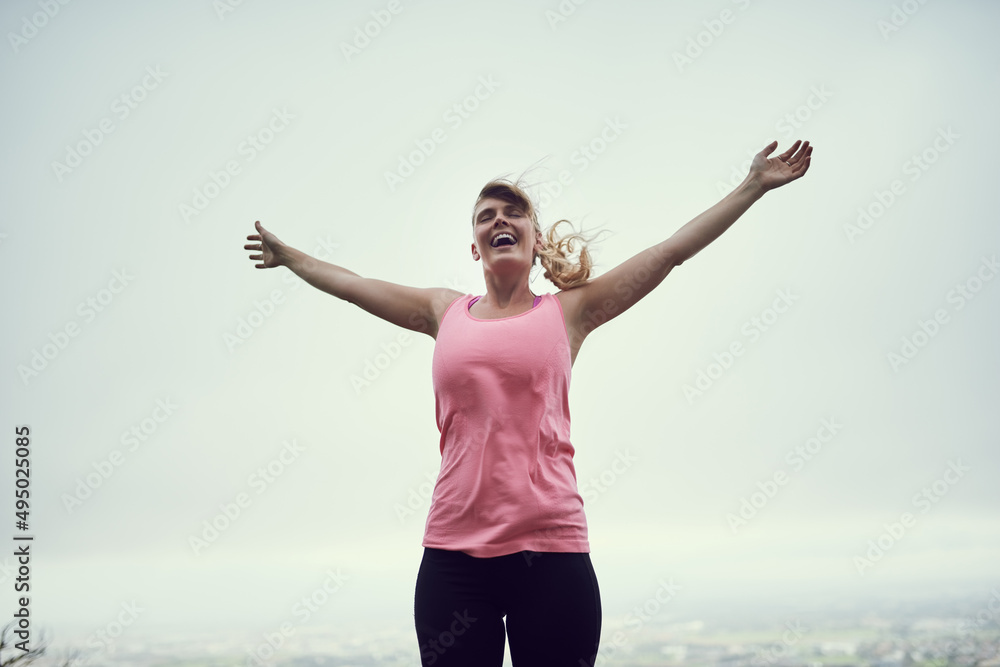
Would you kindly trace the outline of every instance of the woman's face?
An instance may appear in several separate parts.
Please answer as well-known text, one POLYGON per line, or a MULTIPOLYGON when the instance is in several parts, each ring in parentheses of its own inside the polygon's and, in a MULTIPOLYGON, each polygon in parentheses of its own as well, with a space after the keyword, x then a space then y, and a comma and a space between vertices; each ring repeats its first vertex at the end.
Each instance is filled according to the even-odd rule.
POLYGON ((475 260, 482 259, 487 270, 513 263, 523 264, 530 267, 533 261, 534 253, 542 247, 542 234, 535 230, 533 223, 522 206, 493 198, 485 198, 476 206, 474 217, 472 253, 475 260))

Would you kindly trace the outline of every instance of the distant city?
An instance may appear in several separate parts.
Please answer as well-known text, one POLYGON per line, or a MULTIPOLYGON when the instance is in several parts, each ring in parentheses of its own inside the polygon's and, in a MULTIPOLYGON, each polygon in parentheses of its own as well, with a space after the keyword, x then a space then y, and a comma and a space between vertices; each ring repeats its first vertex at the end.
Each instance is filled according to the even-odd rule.
MULTIPOLYGON (((826 612, 739 614, 731 611, 731 618, 677 618, 665 612, 646 617, 635 614, 615 617, 605 615, 598 667, 674 667, 685 666, 766 667, 940 667, 948 665, 975 667, 1000 667, 1000 588, 995 588, 985 597, 945 603, 886 603, 880 608, 839 609, 826 612)), ((71 648, 54 639, 40 665, 132 667, 369 667, 419 667, 419 652, 412 627, 381 628, 356 626, 349 628, 300 628, 292 635, 171 636, 155 640, 124 636, 107 650, 71 654, 71 648)))

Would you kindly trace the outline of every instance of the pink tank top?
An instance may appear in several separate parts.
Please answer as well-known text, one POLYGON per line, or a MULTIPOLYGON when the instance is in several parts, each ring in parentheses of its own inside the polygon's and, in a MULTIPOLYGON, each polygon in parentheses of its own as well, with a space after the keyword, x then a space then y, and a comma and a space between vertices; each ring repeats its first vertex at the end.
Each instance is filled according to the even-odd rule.
POLYGON ((435 343, 432 368, 442 461, 425 529, 422 546, 463 552, 476 557, 494 557, 523 551, 590 553, 587 526, 573 464, 574 448, 570 442, 570 416, 568 394, 571 375, 571 355, 560 301, 552 294, 544 294, 537 306, 516 316, 490 320, 476 319, 468 309, 474 296, 467 294, 453 301, 444 314, 435 343))

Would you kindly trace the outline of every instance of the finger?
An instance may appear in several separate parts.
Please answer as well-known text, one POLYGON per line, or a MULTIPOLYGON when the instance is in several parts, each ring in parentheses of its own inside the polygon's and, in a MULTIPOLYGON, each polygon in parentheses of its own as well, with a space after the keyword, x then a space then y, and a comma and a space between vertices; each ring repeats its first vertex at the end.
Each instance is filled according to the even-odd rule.
POLYGON ((261 240, 261 236, 256 234, 252 235, 248 235, 247 238, 249 240, 254 240, 259 241, 261 240))
MULTIPOLYGON (((791 168, 793 179, 801 175, 804 164, 804 159, 802 151, 793 156, 786 162, 791 168)), ((808 151, 804 154, 808 156, 808 151)))
POLYGON ((802 176, 807 172, 809 167, 811 163, 811 154, 805 157, 802 162, 803 166, 801 172, 797 175, 802 176))
POLYGON ((782 153, 779 158, 787 162, 791 158, 795 151, 800 145, 800 141, 796 140, 791 147, 782 153))
POLYGON ((758 154, 766 157, 775 150, 778 144, 777 140, 774 140, 762 149, 758 154))
POLYGON ((798 150, 795 154, 792 159, 796 161, 800 160, 808 151, 810 145, 808 141, 805 141, 798 150))
POLYGON ((802 169, 804 174, 804 168, 808 166, 808 160, 812 153, 812 146, 808 146, 801 154, 796 156, 797 161, 795 165, 797 169, 802 169))
POLYGON ((800 140, 796 140, 791 147, 784 152, 778 157, 785 162, 789 162, 792 156, 799 147, 800 143, 800 140))
POLYGON ((258 243, 259 244, 248 244, 244 246, 244 249, 249 250, 262 250, 262 245, 258 243))
POLYGON ((811 151, 797 163, 793 171, 793 179, 799 178, 806 173, 811 163, 811 151))
POLYGON ((256 255, 251 255, 250 254, 249 259, 259 261, 263 261, 263 256, 262 254, 258 254, 256 255))

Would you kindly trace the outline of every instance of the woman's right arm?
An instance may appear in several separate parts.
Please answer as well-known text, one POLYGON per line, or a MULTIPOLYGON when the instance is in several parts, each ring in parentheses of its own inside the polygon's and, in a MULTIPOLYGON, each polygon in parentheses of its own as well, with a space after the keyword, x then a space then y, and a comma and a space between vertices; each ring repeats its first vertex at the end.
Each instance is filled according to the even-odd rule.
POLYGON ((336 297, 354 304, 368 312, 401 327, 436 337, 441 319, 448 306, 463 293, 447 288, 416 288, 364 277, 342 267, 316 259, 282 242, 258 222, 254 223, 259 234, 248 235, 247 239, 258 243, 245 245, 245 249, 261 251, 259 255, 251 255, 250 259, 259 261, 255 268, 271 268, 284 265, 309 284, 336 297))

